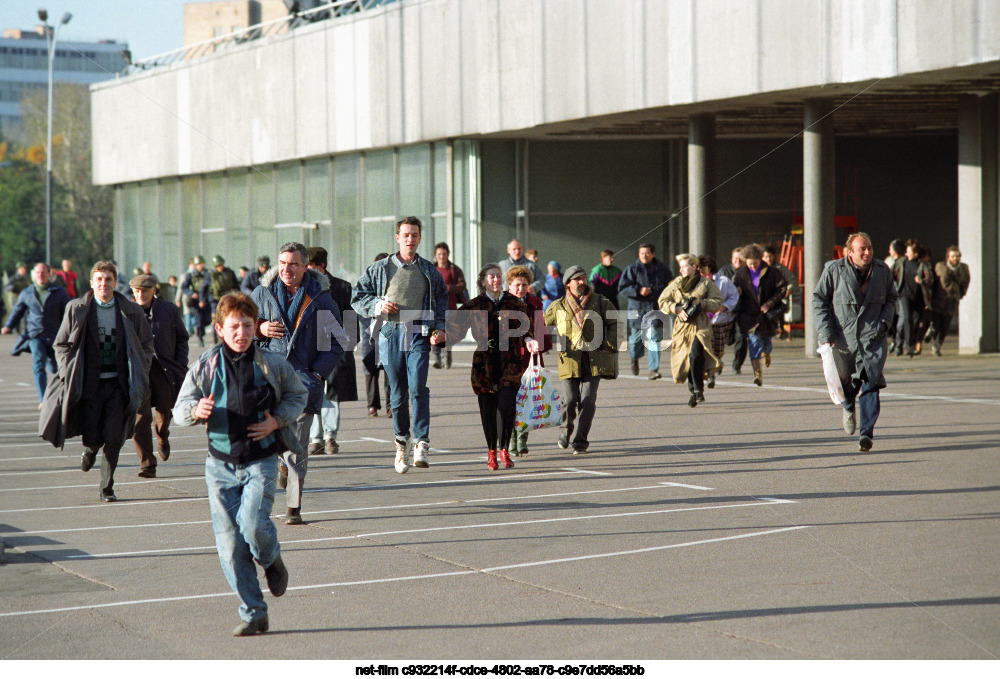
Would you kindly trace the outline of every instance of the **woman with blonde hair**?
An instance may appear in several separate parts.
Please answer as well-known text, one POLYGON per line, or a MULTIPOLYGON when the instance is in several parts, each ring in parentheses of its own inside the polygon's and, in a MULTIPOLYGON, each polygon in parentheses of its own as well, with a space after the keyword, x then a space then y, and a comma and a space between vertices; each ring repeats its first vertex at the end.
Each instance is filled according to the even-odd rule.
POLYGON ((676 315, 677 319, 673 324, 671 348, 671 371, 675 382, 682 385, 686 380, 691 395, 688 404, 691 408, 704 401, 704 378, 707 369, 712 375, 722 364, 712 350, 712 326, 708 313, 718 312, 723 306, 722 293, 713 280, 701 275, 698 257, 692 254, 683 254, 676 257, 680 267, 680 275, 668 284, 658 299, 659 309, 664 313, 676 315))

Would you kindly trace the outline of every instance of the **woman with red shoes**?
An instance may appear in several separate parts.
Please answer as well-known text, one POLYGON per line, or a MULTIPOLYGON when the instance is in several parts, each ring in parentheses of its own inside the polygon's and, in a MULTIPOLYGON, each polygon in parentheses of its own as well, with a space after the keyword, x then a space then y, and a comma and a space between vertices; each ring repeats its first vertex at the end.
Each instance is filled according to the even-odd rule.
POLYGON ((480 294, 450 314, 447 336, 459 339, 471 329, 477 344, 472 363, 471 378, 473 390, 478 397, 481 419, 488 450, 487 467, 492 470, 515 467, 507 448, 514 426, 516 396, 526 367, 521 357, 522 349, 536 354, 539 347, 533 336, 528 308, 520 299, 505 290, 504 277, 498 264, 488 264, 478 273, 477 284, 480 294), (500 416, 500 427, 498 432, 497 419, 498 412, 500 416))

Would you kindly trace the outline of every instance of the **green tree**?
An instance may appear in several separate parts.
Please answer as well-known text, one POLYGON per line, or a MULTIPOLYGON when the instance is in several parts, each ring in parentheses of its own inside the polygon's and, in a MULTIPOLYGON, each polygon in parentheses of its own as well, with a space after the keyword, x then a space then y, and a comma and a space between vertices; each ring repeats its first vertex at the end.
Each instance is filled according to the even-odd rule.
MULTIPOLYGON (((56 265, 63 257, 73 260, 76 267, 87 267, 95 261, 113 257, 113 205, 111 188, 93 186, 91 166, 92 159, 90 95, 87 85, 57 83, 54 87, 53 110, 53 197, 52 256, 56 265)), ((29 93, 22 101, 23 143, 27 147, 45 146, 47 130, 47 96, 44 90, 29 93)))
POLYGON ((0 269, 12 273, 16 261, 33 262, 44 260, 45 252, 44 219, 45 194, 44 168, 39 172, 39 166, 21 158, 9 156, 0 163, 0 269))

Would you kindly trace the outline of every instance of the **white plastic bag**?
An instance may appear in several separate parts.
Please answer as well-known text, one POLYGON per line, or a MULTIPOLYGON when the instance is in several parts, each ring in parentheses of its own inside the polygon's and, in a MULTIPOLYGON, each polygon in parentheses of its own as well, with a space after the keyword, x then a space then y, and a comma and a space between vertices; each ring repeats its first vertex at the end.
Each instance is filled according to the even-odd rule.
POLYGON ((844 403, 845 399, 841 377, 839 373, 835 356, 835 347, 831 344, 822 344, 817 349, 817 353, 821 354, 823 365, 823 370, 830 396, 834 404, 840 405, 844 403))
POLYGON ((551 371, 542 368, 538 354, 533 354, 529 366, 524 372, 516 400, 515 431, 524 432, 560 424, 565 406, 562 396, 551 371))

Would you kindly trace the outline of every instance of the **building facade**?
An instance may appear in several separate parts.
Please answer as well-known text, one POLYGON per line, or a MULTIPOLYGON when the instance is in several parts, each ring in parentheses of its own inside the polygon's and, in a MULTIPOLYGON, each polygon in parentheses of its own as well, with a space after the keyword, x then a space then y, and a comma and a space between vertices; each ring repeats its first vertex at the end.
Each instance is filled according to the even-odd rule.
MULTIPOLYGON (((0 129, 7 138, 17 138, 21 131, 21 102, 25 95, 35 91, 45 91, 48 81, 48 49, 44 28, 40 26, 33 31, 6 29, 0 39, 0 129)), ((127 44, 111 41, 86 42, 58 40, 53 67, 53 82, 88 84, 114 78, 127 63, 120 52, 127 49, 127 44)))
MULTIPOLYGON (((998 99, 1000 88, 1000 1, 668 0, 401 0, 320 21, 92 87, 95 182, 116 187, 116 257, 126 268, 151 258, 157 271, 182 271, 189 256, 223 254, 231 262, 247 264, 292 238, 329 249, 337 273, 353 280, 378 252, 393 248, 391 223, 413 213, 427 224, 422 255, 443 239, 468 273, 503 256, 512 236, 563 264, 594 265, 603 248, 615 250, 622 266, 632 261, 639 243, 652 242, 663 260, 685 250, 711 254, 724 261, 735 244, 802 237, 806 294, 851 226, 872 234, 880 255, 894 237, 917 237, 941 260, 946 247, 957 242, 973 272, 973 286, 961 307, 959 344, 963 353, 1000 350, 998 99)), ((806 313, 807 352, 815 336, 806 313)))

